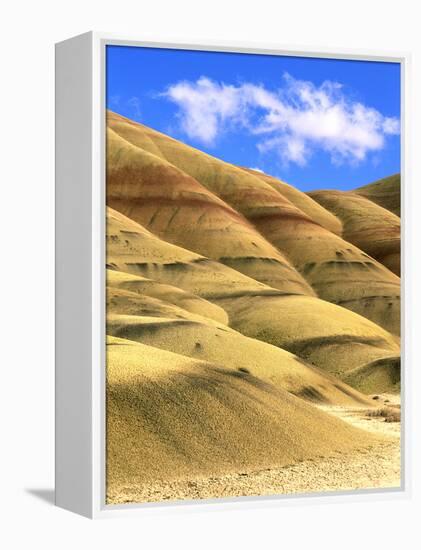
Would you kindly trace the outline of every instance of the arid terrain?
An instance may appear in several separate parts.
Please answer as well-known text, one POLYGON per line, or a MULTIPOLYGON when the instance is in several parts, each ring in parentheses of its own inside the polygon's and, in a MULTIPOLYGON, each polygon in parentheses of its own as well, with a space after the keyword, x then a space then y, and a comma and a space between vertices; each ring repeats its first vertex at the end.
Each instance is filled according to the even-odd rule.
POLYGON ((400 486, 400 176, 395 175, 351 191, 319 190, 307 194, 275 177, 224 162, 163 134, 108 111, 107 128, 107 496, 108 504, 185 499, 300 493, 400 486))

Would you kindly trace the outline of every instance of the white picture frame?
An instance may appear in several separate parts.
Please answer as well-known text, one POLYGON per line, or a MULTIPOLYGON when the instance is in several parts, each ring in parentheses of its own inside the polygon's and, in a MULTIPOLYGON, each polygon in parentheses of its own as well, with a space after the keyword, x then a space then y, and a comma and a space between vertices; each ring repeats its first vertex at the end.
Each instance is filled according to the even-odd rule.
POLYGON ((411 365, 408 320, 410 313, 411 280, 407 253, 409 241, 411 186, 408 170, 408 114, 405 108, 408 104, 410 57, 407 53, 388 54, 377 52, 297 48, 275 45, 259 45, 225 42, 193 44, 144 42, 140 39, 90 32, 56 44, 56 473, 56 505, 89 518, 96 518, 150 512, 176 506, 180 511, 193 506, 204 508, 218 503, 219 507, 277 506, 299 502, 303 496, 311 497, 313 502, 328 502, 348 500, 364 501, 382 498, 409 498, 411 483, 410 444, 411 422, 411 365), (171 503, 105 505, 105 200, 105 49, 107 45, 122 45, 212 51, 288 55, 324 58, 389 61, 401 64, 402 116, 401 142, 402 164, 402 274, 402 365, 402 483, 400 489, 360 490, 347 493, 250 497, 171 503))

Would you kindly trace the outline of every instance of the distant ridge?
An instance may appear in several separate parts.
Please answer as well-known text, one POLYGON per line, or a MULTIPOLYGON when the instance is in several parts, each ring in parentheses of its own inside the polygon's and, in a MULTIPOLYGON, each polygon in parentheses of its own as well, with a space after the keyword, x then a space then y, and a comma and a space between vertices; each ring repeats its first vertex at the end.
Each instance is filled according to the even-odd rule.
MULTIPOLYGON (((339 236, 342 230, 341 220, 307 195, 278 180, 255 171, 245 170, 224 162, 143 125, 108 111, 107 119, 110 133, 108 142, 107 195, 108 204, 136 221, 161 238, 215 260, 286 294, 316 295, 323 299, 351 310, 375 322, 396 335, 400 334, 400 279, 370 255, 339 236)), ((391 256, 389 266, 395 267, 397 259, 391 256)))
POLYGON ((189 175, 160 157, 133 144, 109 128, 107 143, 107 205, 126 215, 163 239, 227 265, 259 281, 286 292, 314 295, 313 290, 282 253, 262 236, 244 216, 189 175))
POLYGON ((376 259, 395 274, 400 276, 400 218, 367 198, 356 193, 327 190, 325 191, 317 191, 309 193, 310 196, 341 219, 343 226, 343 237, 376 259))
POLYGON ((396 356, 400 348, 393 336, 374 323, 346 309, 311 296, 288 294, 263 284, 229 267, 162 240, 122 214, 107 208, 107 256, 109 269, 129 273, 192 293, 222 308, 228 315, 230 326, 241 333, 292 352, 314 365, 340 377, 349 370, 381 358, 396 356))
POLYGON ((366 185, 355 189, 355 192, 367 198, 390 211, 400 217, 401 215, 401 175, 398 173, 366 185))

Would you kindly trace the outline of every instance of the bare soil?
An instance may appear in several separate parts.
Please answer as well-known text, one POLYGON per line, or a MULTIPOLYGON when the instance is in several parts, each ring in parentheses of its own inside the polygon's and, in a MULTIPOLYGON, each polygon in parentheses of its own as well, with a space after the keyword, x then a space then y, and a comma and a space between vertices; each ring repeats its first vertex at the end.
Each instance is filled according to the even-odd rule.
MULTIPOLYGON (((144 486, 122 488, 117 492, 108 495, 108 504, 219 498, 227 497, 311 493, 377 488, 398 488, 400 484, 401 461, 400 456, 400 422, 385 422, 385 418, 378 416, 369 416, 366 408, 354 408, 323 406, 323 410, 355 426, 370 432, 386 436, 385 441, 374 445, 366 449, 330 457, 308 460, 282 468, 240 473, 236 474, 210 478, 199 478, 168 483, 155 483, 144 486)), ((372 403, 383 408, 385 400, 387 405, 399 407, 397 396, 382 395, 372 403)))

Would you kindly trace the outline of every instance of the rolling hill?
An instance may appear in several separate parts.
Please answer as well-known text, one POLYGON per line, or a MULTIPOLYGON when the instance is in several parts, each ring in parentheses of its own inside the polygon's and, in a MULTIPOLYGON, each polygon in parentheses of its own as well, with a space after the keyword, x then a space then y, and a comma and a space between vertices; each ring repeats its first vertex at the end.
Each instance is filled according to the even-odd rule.
POLYGON ((282 196, 292 203, 296 208, 308 216, 312 220, 329 231, 340 236, 342 233, 342 223, 337 217, 314 200, 311 197, 285 182, 267 174, 253 170, 254 169, 242 168, 245 170, 266 182, 282 196))
POLYGON ((149 501, 177 494, 171 484, 201 480, 206 483, 229 476, 248 476, 305 462, 307 466, 324 459, 341 456, 344 462, 355 452, 368 453, 390 443, 387 437, 370 433, 361 421, 353 425, 332 410, 358 411, 370 420, 380 394, 400 393, 400 225, 398 215, 397 175, 350 192, 318 191, 307 194, 277 178, 250 169, 237 167, 118 114, 107 112, 106 263, 107 332, 106 407, 107 502, 132 502, 135 494, 146 494, 149 501))
POLYGON ((396 174, 355 189, 355 192, 369 199, 373 202, 385 208, 400 217, 401 215, 401 179, 400 174, 396 174))
MULTIPOLYGON (((183 315, 190 313, 196 316, 200 316, 224 324, 228 324, 228 316, 225 310, 198 296, 172 286, 159 283, 155 281, 120 271, 116 271, 107 269, 107 292, 112 294, 114 290, 128 291, 133 300, 133 295, 138 296, 140 300, 149 298, 160 303, 164 302, 167 306, 171 305, 175 306, 175 310, 183 312, 183 315)), ((113 304, 110 305, 112 310, 113 304)), ((125 309, 124 313, 128 313, 125 309)))
POLYGON ((342 231, 341 220, 299 190, 291 191, 291 186, 257 172, 247 171, 215 158, 144 126, 112 113, 108 113, 109 132, 107 170, 107 201, 110 206, 123 213, 163 239, 213 259, 283 292, 290 294, 314 295, 360 314, 398 335, 400 330, 400 312, 397 306, 400 292, 399 279, 374 258, 339 236, 342 231))
POLYGON ((391 212, 368 199, 355 193, 328 190, 309 193, 311 197, 333 213, 343 222, 343 237, 374 258, 397 275, 400 276, 400 218, 391 212))
POLYGON ((341 376, 348 370, 382 358, 396 356, 400 347, 392 335, 374 323, 346 309, 311 296, 289 294, 270 287, 218 262, 203 257, 162 240, 125 216, 108 208, 107 229, 107 256, 109 269, 130 273, 153 280, 158 283, 180 288, 222 308, 228 315, 228 324, 240 333, 290 351, 323 370, 341 376))
POLYGON ((283 466, 307 459, 349 452, 353 449, 366 447, 375 442, 376 438, 343 422, 303 401, 245 372, 228 370, 217 364, 187 357, 123 339, 109 338, 107 349, 107 493, 112 494, 124 485, 128 487, 147 484, 162 480, 192 479, 196 476, 217 476, 222 474, 283 466))
POLYGON ((126 305, 113 303, 108 306, 107 331, 109 335, 141 343, 196 359, 212 362, 234 372, 247 373, 290 393, 318 403, 357 406, 370 406, 370 401, 363 395, 349 386, 311 366, 298 357, 284 350, 252 338, 248 338, 227 327, 209 322, 209 320, 172 315, 169 311, 167 317, 157 315, 147 307, 137 309, 137 315, 133 315, 126 305))
POLYGON ((311 288, 289 263, 287 259, 256 230, 243 216, 210 192, 193 178, 161 158, 132 144, 110 129, 107 140, 107 205, 126 215, 166 241, 173 243, 225 264, 253 278, 271 286, 288 292, 312 294, 311 288))

